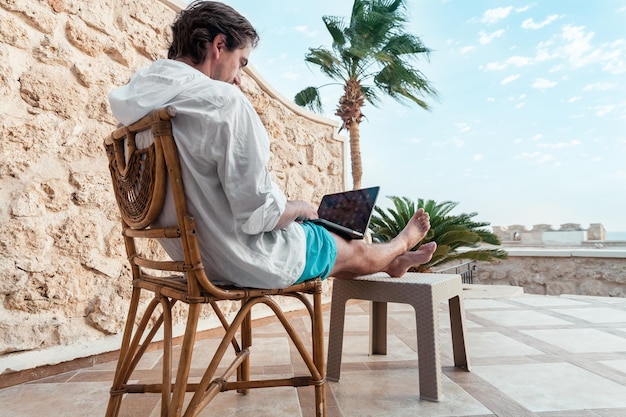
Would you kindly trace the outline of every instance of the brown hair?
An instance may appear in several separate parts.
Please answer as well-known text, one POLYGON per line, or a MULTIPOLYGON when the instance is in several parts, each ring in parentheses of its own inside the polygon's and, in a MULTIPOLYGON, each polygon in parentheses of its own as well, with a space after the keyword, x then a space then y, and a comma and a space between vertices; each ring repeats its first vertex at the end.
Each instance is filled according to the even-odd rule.
POLYGON ((223 34, 226 38, 226 47, 230 50, 244 48, 250 44, 253 48, 258 44, 259 36, 250 22, 233 8, 220 2, 196 0, 185 9, 179 12, 172 26, 173 39, 168 51, 168 58, 173 59, 183 57, 189 57, 195 65, 205 61, 207 54, 206 43, 213 41, 216 35, 223 34))

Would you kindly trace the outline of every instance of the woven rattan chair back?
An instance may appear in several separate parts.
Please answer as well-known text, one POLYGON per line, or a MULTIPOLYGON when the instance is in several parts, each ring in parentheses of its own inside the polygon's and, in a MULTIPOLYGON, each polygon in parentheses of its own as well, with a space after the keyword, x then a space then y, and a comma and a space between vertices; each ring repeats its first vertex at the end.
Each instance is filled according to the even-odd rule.
POLYGON ((215 285, 205 273, 198 244, 193 214, 188 213, 178 154, 172 128, 173 108, 163 108, 155 111, 133 124, 117 128, 105 141, 115 198, 120 212, 123 237, 132 274, 133 291, 106 417, 119 416, 124 394, 161 393, 161 416, 197 416, 220 391, 235 390, 244 394, 250 389, 278 386, 314 386, 316 416, 324 416, 326 412, 322 310, 322 284, 320 280, 313 280, 286 288, 274 289, 235 288, 215 285), (289 378, 253 380, 250 375, 252 308, 259 303, 270 307, 299 351, 308 374, 289 378), (201 308, 209 304, 226 332, 212 358, 208 358, 203 377, 199 383, 188 383, 191 362, 201 308), (129 383, 137 365, 162 328, 163 355, 162 378, 158 383, 129 383), (284 314, 277 301, 282 295, 300 300, 311 319, 311 349, 307 348, 284 314), (159 251, 144 250, 148 241, 158 239, 178 239, 183 250, 183 259, 165 259, 154 254, 159 251), (188 304, 184 335, 174 339, 172 307, 178 302, 188 304), (173 199, 177 219, 176 224, 154 227, 168 195, 173 199), (233 320, 228 321, 218 305, 220 300, 239 300, 241 305, 233 320), (236 357, 223 373, 216 373, 227 350, 232 347, 236 357), (173 370, 172 349, 175 339, 181 346, 177 369, 173 370), (152 294, 152 300, 146 304, 142 303, 144 293, 152 294), (139 134, 145 140, 146 134, 150 141, 139 144, 139 134), (186 392, 192 398, 185 400, 186 392))

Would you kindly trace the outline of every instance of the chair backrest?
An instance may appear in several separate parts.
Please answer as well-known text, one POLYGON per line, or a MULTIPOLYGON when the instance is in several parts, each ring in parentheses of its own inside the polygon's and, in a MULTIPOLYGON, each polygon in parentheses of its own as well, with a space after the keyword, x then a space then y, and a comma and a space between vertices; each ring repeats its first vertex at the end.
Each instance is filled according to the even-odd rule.
POLYGON ((170 107, 164 107, 153 112, 131 125, 118 127, 104 142, 107 153, 115 197, 119 208, 122 220, 122 231, 134 279, 145 279, 160 282, 186 292, 191 296, 199 296, 203 291, 219 299, 238 299, 245 295, 245 290, 219 287, 213 284, 206 275, 202 263, 193 216, 188 212, 177 150, 173 135, 171 119, 175 117, 175 110, 170 107), (138 253, 135 239, 179 239, 185 259, 175 260, 150 259, 147 255, 138 253), (160 227, 153 226, 162 211, 168 187, 170 187, 176 210, 177 224, 160 227), (175 272, 180 274, 168 280, 151 275, 144 270, 175 272), (140 135, 145 135, 145 131, 150 135, 148 143, 138 144, 140 135), (184 281, 176 280, 177 276, 184 276, 184 281))
POLYGON ((169 119, 176 114, 170 109, 162 109, 163 115, 158 112, 152 113, 137 123, 129 127, 123 126, 116 130, 105 142, 115 196, 123 221, 130 227, 134 229, 142 229, 154 223, 161 212, 166 193, 167 181, 167 172, 164 168, 164 159, 162 141, 163 134, 171 136, 171 124, 169 119), (150 129, 153 139, 152 143, 146 147, 137 147, 137 133, 150 129))

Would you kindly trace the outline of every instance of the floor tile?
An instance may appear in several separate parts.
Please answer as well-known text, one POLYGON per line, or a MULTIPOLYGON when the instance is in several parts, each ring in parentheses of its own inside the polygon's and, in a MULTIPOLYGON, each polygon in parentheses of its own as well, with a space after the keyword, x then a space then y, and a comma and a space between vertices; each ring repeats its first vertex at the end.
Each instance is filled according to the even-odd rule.
POLYGON ((399 361, 417 360, 417 353, 394 335, 388 335, 387 340, 387 355, 369 355, 369 336, 344 336, 342 356, 342 363, 353 362, 399 361))
POLYGON ((558 296, 527 295, 516 297, 516 298, 512 300, 516 303, 537 307, 546 307, 569 306, 588 306, 591 305, 587 302, 570 299, 564 297, 558 296))
POLYGON ((581 308, 579 309, 555 309, 554 311, 570 316, 594 323, 626 323, 626 311, 621 311, 611 308, 581 308))
MULTIPOLYGON (((467 334, 467 344, 471 358, 483 357, 483 358, 503 356, 511 356, 538 355, 544 353, 540 351, 524 344, 509 337, 496 332, 477 332, 467 334)), ((442 340, 442 345, 451 345, 451 342, 442 340)))
POLYGON ((335 383, 330 383, 333 393, 338 402, 345 417, 360 417, 364 416, 377 417, 396 416, 400 417, 427 416, 431 417, 446 416, 468 416, 489 414, 489 410, 444 376, 443 380, 444 400, 437 403, 419 400, 419 379, 415 369, 394 369, 377 371, 354 371, 342 373, 340 381, 335 383))
POLYGON ((298 400, 296 388, 287 387, 280 387, 278 388, 271 388, 271 395, 268 395, 269 389, 265 390, 251 390, 249 394, 243 395, 233 391, 219 394, 210 404, 211 405, 200 413, 198 417, 237 417, 246 416, 289 417, 299 416, 301 412, 298 400))
POLYGON ((543 313, 530 310, 510 310, 506 311, 473 311, 472 314, 501 326, 540 326, 563 325, 573 324, 572 323, 543 313))
POLYGON ((104 414, 108 400, 110 384, 102 383, 88 383, 45 384, 26 384, 0 390, 0 417, 90 417, 104 414))
POLYGON ((626 407, 626 387, 568 363, 551 363, 547 364, 534 364, 477 366, 473 367, 472 372, 484 379, 527 408, 532 411, 580 410, 598 408, 621 408, 626 407))
POLYGON ((600 361, 600 363, 615 369, 622 372, 626 375, 626 359, 622 360, 614 360, 600 361))
POLYGON ((493 299, 465 299, 464 302, 465 309, 512 309, 516 308, 510 304, 505 302, 493 299))
POLYGON ((550 329, 548 330, 526 330, 521 332, 533 337, 561 348, 567 351, 575 353, 606 352, 617 352, 621 351, 626 352, 626 339, 606 333, 600 330, 592 329, 550 329))

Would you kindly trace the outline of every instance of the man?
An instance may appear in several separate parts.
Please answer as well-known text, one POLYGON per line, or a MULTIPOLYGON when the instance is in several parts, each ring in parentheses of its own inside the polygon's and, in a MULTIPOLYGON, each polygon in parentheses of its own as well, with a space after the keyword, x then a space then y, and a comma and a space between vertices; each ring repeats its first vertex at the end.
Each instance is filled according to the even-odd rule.
MULTIPOLYGON (((419 209, 402 232, 389 243, 370 245, 360 241, 348 241, 315 224, 297 222, 296 218, 317 218, 316 210, 307 202, 287 199, 271 178, 267 166, 269 155, 269 141, 266 131, 251 104, 237 87, 252 49, 260 38, 250 22, 229 6, 212 1, 196 1, 178 15, 172 27, 173 37, 167 60, 159 60, 134 75, 128 84, 111 92, 110 101, 113 114, 121 123, 130 124, 157 108, 168 105, 176 108, 177 115, 173 122, 173 130, 180 156, 182 173, 190 211, 194 214, 204 265, 209 277, 217 283, 226 283, 244 287, 279 288, 317 277, 348 278, 384 270, 392 276, 402 276, 411 266, 429 261, 435 249, 435 243, 424 245, 416 252, 409 252, 423 237, 430 227, 428 214, 419 209)), ((173 205, 168 196, 158 223, 166 224, 176 220, 173 205)), ((163 241, 165 250, 174 258, 181 258, 181 248, 163 241)))

